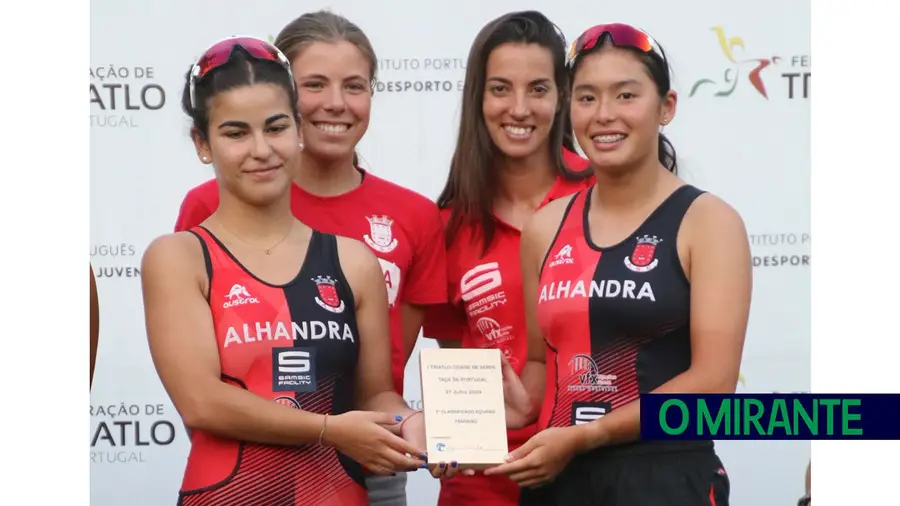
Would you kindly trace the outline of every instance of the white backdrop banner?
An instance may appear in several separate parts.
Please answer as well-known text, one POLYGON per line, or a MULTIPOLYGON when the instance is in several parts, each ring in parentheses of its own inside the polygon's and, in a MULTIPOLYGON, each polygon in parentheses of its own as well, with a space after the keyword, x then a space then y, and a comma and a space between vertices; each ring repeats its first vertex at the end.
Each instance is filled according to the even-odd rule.
MULTIPOLYGON (((197 162, 180 105, 184 75, 197 53, 219 38, 235 34, 274 36, 286 23, 305 12, 326 7, 353 20, 369 35, 381 62, 370 127, 359 147, 364 166, 376 174, 436 199, 443 183, 453 149, 466 56, 473 38, 483 24, 504 12, 534 8, 556 21, 570 41, 592 24, 619 20, 646 28, 669 53, 679 98, 678 114, 667 130, 677 150, 684 179, 721 196, 737 208, 746 220, 753 250, 754 296, 739 392, 804 392, 810 384, 810 133, 810 9, 808 1, 717 2, 713 0, 571 3, 546 0, 422 2, 410 0, 297 2, 283 0, 198 2, 167 0, 92 0, 90 95, 92 185, 91 260, 96 273, 101 304, 101 341, 91 403, 90 455, 93 504, 101 506, 174 504, 189 446, 182 423, 155 374, 145 339, 139 274, 140 258, 150 240, 171 230, 184 192, 212 176, 211 170, 197 162)), ((732 479, 733 506, 791 505, 802 493, 809 442, 742 442, 719 442, 718 449, 732 479)), ((438 485, 427 473, 412 473, 408 487, 409 505, 435 505, 438 485)), ((404 394, 412 406, 421 405, 416 368, 408 366, 404 394)), ((435 343, 421 339, 417 349, 435 343)))

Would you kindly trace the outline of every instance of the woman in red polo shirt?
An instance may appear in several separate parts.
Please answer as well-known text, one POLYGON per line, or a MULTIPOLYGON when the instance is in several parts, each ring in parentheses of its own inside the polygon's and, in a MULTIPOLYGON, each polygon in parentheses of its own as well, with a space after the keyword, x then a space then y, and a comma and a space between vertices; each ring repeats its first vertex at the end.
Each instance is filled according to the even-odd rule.
MULTIPOLYGON (((404 369, 420 331, 426 305, 447 302, 445 255, 442 226, 436 205, 424 196, 373 175, 358 166, 355 148, 368 128, 378 60, 370 41, 360 28, 342 16, 325 11, 303 14, 284 27, 274 43, 290 60, 298 91, 298 106, 302 118, 301 131, 304 146, 294 169, 291 203, 294 216, 318 230, 364 241, 377 257, 381 265, 389 299, 392 350, 391 365, 395 390, 402 395, 404 369)), ((218 190, 214 179, 190 191, 182 204, 175 231, 191 228, 207 218, 218 206, 218 190)), ((404 506, 406 474, 398 473, 394 476, 367 478, 372 506, 404 506)))
MULTIPOLYGON (((499 348, 517 374, 526 362, 526 339, 519 256, 520 229, 534 211, 549 202, 591 185, 592 178, 571 170, 583 171, 588 163, 576 155, 567 134, 568 81, 565 40, 558 28, 538 11, 508 13, 487 24, 477 36, 469 53, 458 141, 445 188, 438 201, 446 227, 450 303, 428 311, 423 335, 437 339, 442 347, 499 348)), ((504 476, 488 477, 480 474, 442 478, 439 506, 488 505, 517 505, 520 488, 504 476)), ((533 426, 508 432, 510 450, 524 443, 536 431, 533 426)))

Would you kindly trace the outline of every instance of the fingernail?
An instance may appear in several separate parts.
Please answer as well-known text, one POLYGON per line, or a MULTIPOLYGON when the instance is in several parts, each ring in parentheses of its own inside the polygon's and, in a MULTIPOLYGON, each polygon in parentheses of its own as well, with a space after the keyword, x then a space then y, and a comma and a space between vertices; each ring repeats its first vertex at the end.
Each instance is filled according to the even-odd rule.
POLYGON ((403 420, 403 417, 401 415, 397 415, 393 418, 395 418, 395 421, 399 422, 403 420))
POLYGON ((458 462, 454 461, 451 464, 452 469, 457 467, 457 463, 458 462))
POLYGON ((428 465, 427 463, 424 463, 418 466, 421 469, 427 469, 428 465))
POLYGON ((419 455, 419 458, 423 460, 427 460, 427 454, 424 453, 419 455))
POLYGON ((443 462, 439 464, 440 469, 441 468, 444 468, 445 466, 445 462, 444 464, 443 462))

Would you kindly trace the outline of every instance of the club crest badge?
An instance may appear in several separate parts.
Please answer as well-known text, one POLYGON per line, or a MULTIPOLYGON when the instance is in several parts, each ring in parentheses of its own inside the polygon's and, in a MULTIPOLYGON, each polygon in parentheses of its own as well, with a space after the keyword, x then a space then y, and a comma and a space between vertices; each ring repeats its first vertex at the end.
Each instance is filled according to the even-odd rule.
POLYGON ((397 239, 393 237, 392 230, 392 226, 393 220, 386 216, 372 216, 366 218, 370 226, 370 233, 363 237, 368 246, 374 250, 383 253, 388 253, 394 250, 398 243, 397 239))
POLYGON ((624 262, 627 268, 634 272, 643 273, 653 270, 658 264, 658 260, 655 256, 657 246, 662 240, 655 236, 645 235, 637 238, 637 243, 630 257, 625 257, 624 262))
POLYGON ((293 397, 289 396, 279 396, 274 399, 273 402, 281 405, 295 409, 301 409, 299 402, 293 397))
POLYGON ((340 298, 336 288, 337 281, 328 276, 320 276, 311 279, 316 283, 319 296, 315 298, 316 303, 324 309, 333 313, 342 313, 345 308, 345 304, 340 298))

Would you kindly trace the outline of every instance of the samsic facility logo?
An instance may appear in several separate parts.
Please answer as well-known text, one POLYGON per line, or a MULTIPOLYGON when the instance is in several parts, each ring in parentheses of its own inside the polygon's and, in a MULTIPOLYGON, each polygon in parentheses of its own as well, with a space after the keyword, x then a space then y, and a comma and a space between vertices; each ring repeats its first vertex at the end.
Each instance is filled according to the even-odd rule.
POLYGON ((155 67, 135 65, 120 65, 110 64, 106 65, 91 66, 90 71, 91 82, 89 87, 91 108, 90 123, 92 128, 135 128, 141 126, 141 120, 150 114, 163 108, 166 104, 166 94, 163 86, 156 82, 157 74, 155 67))
POLYGON ((742 91, 752 89, 754 94, 766 100, 776 96, 792 99, 808 99, 810 94, 811 76, 810 56, 806 54, 797 54, 790 56, 766 56, 754 52, 741 36, 727 36, 724 26, 716 26, 712 28, 726 65, 723 70, 721 79, 701 78, 692 85, 689 96, 702 95, 718 97, 728 97, 737 92, 741 87, 742 91))

